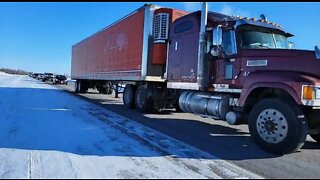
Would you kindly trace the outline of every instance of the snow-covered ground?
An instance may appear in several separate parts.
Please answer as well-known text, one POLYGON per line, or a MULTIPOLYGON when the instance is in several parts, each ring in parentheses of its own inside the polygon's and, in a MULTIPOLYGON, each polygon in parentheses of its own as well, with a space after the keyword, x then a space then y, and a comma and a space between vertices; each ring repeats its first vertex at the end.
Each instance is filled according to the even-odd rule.
POLYGON ((0 178, 258 178, 260 177, 232 164, 205 153, 131 120, 60 90, 52 86, 33 79, 27 76, 8 75, 0 74, 0 178))

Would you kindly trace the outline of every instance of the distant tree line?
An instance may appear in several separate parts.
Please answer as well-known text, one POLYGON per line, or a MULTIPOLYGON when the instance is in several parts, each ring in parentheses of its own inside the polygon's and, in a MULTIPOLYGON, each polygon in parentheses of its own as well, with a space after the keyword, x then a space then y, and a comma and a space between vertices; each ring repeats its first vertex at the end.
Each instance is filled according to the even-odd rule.
POLYGON ((17 69, 17 70, 6 68, 0 68, 0 72, 4 72, 8 74, 12 74, 23 75, 27 75, 30 73, 28 72, 23 70, 17 69))

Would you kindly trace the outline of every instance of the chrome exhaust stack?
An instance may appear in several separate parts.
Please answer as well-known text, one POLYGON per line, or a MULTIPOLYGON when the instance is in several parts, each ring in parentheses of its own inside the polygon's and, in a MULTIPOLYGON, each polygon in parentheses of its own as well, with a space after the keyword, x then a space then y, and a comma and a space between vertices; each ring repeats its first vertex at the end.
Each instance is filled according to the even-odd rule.
POLYGON ((315 53, 316 59, 319 59, 320 61, 320 50, 318 46, 315 46, 315 53))
POLYGON ((199 87, 199 90, 204 91, 205 91, 207 86, 206 67, 205 57, 206 39, 206 30, 207 20, 208 10, 208 6, 207 2, 202 2, 201 15, 200 30, 199 35, 199 39, 198 58, 197 79, 197 83, 199 87))

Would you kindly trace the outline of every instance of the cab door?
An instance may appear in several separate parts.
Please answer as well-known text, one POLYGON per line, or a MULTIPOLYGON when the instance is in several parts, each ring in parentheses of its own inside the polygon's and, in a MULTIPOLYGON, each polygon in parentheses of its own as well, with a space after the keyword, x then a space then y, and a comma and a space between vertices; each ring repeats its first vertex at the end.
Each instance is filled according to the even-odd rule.
POLYGON ((217 66, 218 71, 216 79, 215 84, 226 84, 230 85, 234 84, 238 74, 238 66, 237 64, 239 61, 237 54, 237 49, 235 31, 233 30, 223 30, 222 32, 222 36, 221 51, 220 55, 217 58, 217 66))

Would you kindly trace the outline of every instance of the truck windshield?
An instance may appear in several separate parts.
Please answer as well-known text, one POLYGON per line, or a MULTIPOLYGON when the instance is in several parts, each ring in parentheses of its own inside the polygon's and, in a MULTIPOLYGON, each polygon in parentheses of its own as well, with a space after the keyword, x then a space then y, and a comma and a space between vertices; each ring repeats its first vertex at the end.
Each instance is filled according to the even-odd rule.
POLYGON ((280 34, 276 34, 272 32, 266 32, 247 30, 245 30, 240 32, 240 47, 243 49, 289 49, 289 43, 286 36, 280 34))

